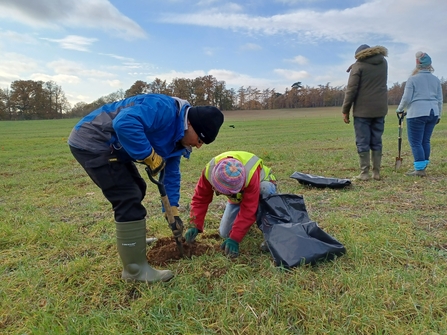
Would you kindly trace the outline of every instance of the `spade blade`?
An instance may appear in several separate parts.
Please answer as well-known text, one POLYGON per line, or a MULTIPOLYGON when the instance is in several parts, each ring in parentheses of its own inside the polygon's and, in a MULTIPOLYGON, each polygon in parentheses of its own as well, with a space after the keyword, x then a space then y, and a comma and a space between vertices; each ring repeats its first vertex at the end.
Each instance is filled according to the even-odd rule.
POLYGON ((402 163, 402 158, 397 157, 396 160, 395 166, 395 170, 399 169, 401 167, 402 163))

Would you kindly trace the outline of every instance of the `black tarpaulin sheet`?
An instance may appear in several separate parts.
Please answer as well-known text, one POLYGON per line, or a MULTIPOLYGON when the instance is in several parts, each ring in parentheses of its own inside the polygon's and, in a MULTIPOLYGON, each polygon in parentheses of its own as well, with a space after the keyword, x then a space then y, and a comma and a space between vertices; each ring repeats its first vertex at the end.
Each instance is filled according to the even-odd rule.
POLYGON ((320 228, 316 222, 310 220, 306 208, 303 197, 295 194, 273 194, 261 199, 257 216, 257 223, 263 234, 272 256, 276 265, 290 268, 305 264, 314 264, 319 261, 327 260, 331 260, 338 256, 343 255, 346 251, 345 247, 339 242, 320 228))
POLYGON ((328 187, 329 188, 343 188, 351 185, 351 181, 348 179, 342 179, 326 177, 309 174, 299 172, 295 172, 289 177, 296 179, 300 184, 322 188, 328 187))

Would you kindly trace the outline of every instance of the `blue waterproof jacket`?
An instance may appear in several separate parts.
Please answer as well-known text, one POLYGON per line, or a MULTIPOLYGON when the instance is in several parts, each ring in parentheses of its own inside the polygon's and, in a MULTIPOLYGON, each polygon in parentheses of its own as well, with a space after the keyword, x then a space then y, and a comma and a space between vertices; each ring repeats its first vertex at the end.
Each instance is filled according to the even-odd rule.
POLYGON ((73 129, 68 139, 69 145, 79 149, 106 155, 113 152, 121 159, 142 160, 149 156, 153 150, 166 160, 166 170, 164 182, 171 206, 178 206, 180 195, 180 156, 189 157, 191 150, 177 144, 184 137, 185 125, 185 118, 186 112, 190 105, 186 100, 159 94, 143 94, 105 105, 93 111, 78 122, 73 129))

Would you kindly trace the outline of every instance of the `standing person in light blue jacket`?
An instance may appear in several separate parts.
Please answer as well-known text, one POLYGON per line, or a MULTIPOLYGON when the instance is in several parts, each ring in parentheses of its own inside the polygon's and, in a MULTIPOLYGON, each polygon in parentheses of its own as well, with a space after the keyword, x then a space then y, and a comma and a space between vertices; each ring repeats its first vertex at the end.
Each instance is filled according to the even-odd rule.
POLYGON ((149 265, 146 256, 146 209, 141 203, 146 193, 146 184, 134 163, 138 162, 146 165, 154 177, 164 168, 165 174, 164 183, 175 221, 170 228, 174 231, 182 233, 183 223, 178 214, 178 209, 180 194, 180 161, 182 156, 188 159, 193 147, 199 148, 214 141, 224 120, 222 112, 214 106, 192 106, 185 100, 160 94, 142 94, 119 101, 107 104, 93 111, 78 122, 73 129, 68 139, 69 147, 73 155, 111 204, 114 211, 118 252, 123 264, 122 279, 129 281, 140 281, 150 283, 170 280, 174 274, 168 270, 156 270, 149 265))
POLYGON ((426 177, 426 168, 429 162, 431 148, 430 141, 435 125, 440 122, 442 113, 443 97, 440 80, 431 73, 434 71, 430 56, 426 53, 420 51, 416 53, 416 67, 413 72, 411 77, 407 80, 402 98, 396 112, 402 114, 406 108, 407 114, 407 125, 408 139, 414 159, 414 170, 406 174, 409 176, 426 177))

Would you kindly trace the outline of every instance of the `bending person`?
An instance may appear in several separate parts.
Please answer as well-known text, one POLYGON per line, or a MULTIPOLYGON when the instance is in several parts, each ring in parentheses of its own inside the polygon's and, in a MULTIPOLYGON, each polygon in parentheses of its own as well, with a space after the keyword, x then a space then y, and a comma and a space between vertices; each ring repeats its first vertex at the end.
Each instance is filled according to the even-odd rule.
POLYGON ((231 257, 237 257, 239 253, 239 245, 256 219, 256 215, 260 197, 276 193, 276 179, 269 168, 263 164, 263 161, 252 153, 243 151, 229 151, 214 157, 205 167, 197 183, 191 203, 190 220, 191 225, 185 235, 186 242, 190 243, 195 240, 196 236, 204 231, 204 222, 208 207, 214 196, 225 195, 228 199, 225 210, 220 222, 219 233, 225 240, 221 246, 225 254, 231 257))
POLYGON ((123 265, 122 278, 128 281, 140 281, 147 282, 168 281, 174 276, 170 270, 156 270, 149 265, 146 256, 146 210, 142 203, 146 193, 146 184, 133 162, 145 163, 154 177, 165 168, 164 184, 175 219, 175 224, 171 229, 176 233, 183 233, 183 224, 178 213, 180 193, 180 160, 182 156, 189 158, 193 146, 198 148, 215 140, 224 119, 222 112, 214 106, 201 106, 191 107, 186 100, 159 94, 142 94, 116 102, 107 104, 93 111, 78 122, 73 129, 68 139, 68 144, 73 155, 96 185, 101 189, 104 195, 113 207, 116 226, 117 248, 123 265))

